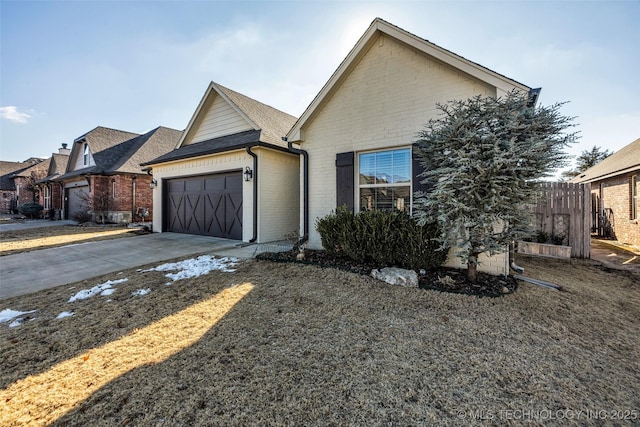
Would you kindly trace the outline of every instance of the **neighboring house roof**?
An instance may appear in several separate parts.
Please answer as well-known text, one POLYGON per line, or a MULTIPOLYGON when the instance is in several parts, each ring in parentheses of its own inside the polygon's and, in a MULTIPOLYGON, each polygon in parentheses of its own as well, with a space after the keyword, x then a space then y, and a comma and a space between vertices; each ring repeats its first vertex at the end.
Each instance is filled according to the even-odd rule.
POLYGON ((14 174, 26 169, 33 164, 22 162, 18 162, 0 161, 0 190, 15 191, 15 184, 13 178, 14 174))
POLYGON ((287 138, 291 141, 303 141, 302 129, 307 122, 309 122, 339 88, 344 80, 376 41, 381 34, 391 37, 419 51, 497 88, 499 92, 507 93, 516 88, 526 91, 533 90, 525 85, 458 55, 437 45, 404 30, 377 17, 313 100, 292 128, 288 131, 287 138))
POLYGON ((50 163, 50 158, 48 159, 38 159, 40 161, 32 165, 13 174, 14 177, 20 177, 29 178, 33 176, 33 175, 42 177, 46 176, 50 163))
POLYGON ((66 173, 55 180, 63 180, 87 174, 108 174, 129 173, 140 174, 144 173, 139 164, 171 150, 182 135, 181 131, 163 127, 156 128, 142 135, 99 127, 77 139, 72 151, 66 173), (95 165, 89 167, 73 170, 73 163, 77 156, 82 154, 82 147, 84 142, 88 143, 95 165))
POLYGON ((135 173, 142 173, 141 164, 149 161, 157 157, 173 150, 177 142, 181 139, 184 132, 164 127, 159 127, 151 131, 132 140, 127 142, 131 147, 128 151, 121 159, 124 161, 113 165, 112 172, 135 173))
POLYGON ((0 161, 0 190, 12 191, 16 190, 14 179, 17 176, 31 177, 31 170, 39 170, 31 168, 37 167, 44 159, 38 158, 30 158, 23 162, 16 162, 0 161))
POLYGON ((49 166, 46 177, 36 182, 41 183, 51 181, 57 177, 65 173, 67 166, 69 158, 69 154, 64 154, 54 153, 50 159, 49 166))
POLYGON ((572 179, 570 182, 581 183, 588 183, 635 171, 640 171, 640 137, 634 141, 580 174, 572 179))
POLYGON ((223 152, 250 147, 261 146, 281 150, 285 150, 286 143, 281 139, 296 121, 295 117, 241 94, 216 83, 211 82, 192 117, 175 150, 141 164, 144 166, 223 152), (239 114, 253 130, 232 133, 203 141, 194 142, 190 141, 199 126, 204 115, 206 115, 213 99, 218 95, 239 114))

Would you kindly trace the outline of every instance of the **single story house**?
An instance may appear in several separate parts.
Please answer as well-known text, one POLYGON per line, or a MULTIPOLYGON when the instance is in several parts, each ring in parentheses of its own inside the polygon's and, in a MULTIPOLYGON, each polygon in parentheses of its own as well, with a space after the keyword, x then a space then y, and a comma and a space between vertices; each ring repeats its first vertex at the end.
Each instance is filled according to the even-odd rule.
POLYGON ((182 136, 171 152, 143 164, 152 174, 157 186, 154 192, 153 205, 154 209, 153 228, 155 232, 175 232, 211 236, 254 242, 266 242, 278 240, 297 234, 299 202, 299 154, 294 150, 290 150, 282 138, 295 122, 297 118, 211 81, 182 136))
MULTIPOLYGON (((385 21, 377 17, 285 137, 287 141, 304 151, 305 160, 301 169, 301 188, 300 233, 308 235, 308 248, 321 249, 320 237, 313 224, 317 220, 343 204, 356 211, 374 209, 397 209, 411 213, 413 208, 413 193, 421 187, 417 175, 421 169, 414 155, 412 144, 417 134, 429 120, 440 114, 436 104, 478 96, 498 97, 515 90, 537 96, 539 89, 534 89, 462 57, 385 21)), ((481 257, 479 270, 497 274, 508 273, 507 253, 491 257, 481 257)), ((459 259, 450 254, 448 266, 460 266, 459 259)))
POLYGON ((23 162, 14 162, 0 161, 0 213, 17 213, 18 206, 28 202, 37 202, 39 198, 39 189, 35 183, 39 179, 45 175, 49 164, 48 159, 36 158, 30 158, 23 162))
POLYGON ((139 164, 172 150, 182 135, 180 131, 160 126, 142 135, 104 127, 97 127, 74 140, 65 173, 48 181, 61 183, 64 189, 64 219, 74 219, 84 215, 91 215, 93 220, 118 223, 126 223, 151 219, 153 213, 152 206, 153 189, 152 178, 139 164))
POLYGON ((602 236, 611 238, 630 245, 640 246, 640 207, 639 186, 638 182, 640 177, 640 138, 639 138, 572 179, 571 182, 582 183, 591 183, 592 199, 592 230, 602 236))

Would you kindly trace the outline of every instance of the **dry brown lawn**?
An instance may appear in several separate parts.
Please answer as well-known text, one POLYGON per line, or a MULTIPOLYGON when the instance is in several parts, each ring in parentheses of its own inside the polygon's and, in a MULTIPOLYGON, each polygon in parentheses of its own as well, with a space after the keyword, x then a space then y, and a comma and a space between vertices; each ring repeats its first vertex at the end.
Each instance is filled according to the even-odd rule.
POLYGON ((135 232, 123 226, 101 225, 82 226, 74 225, 64 225, 62 226, 54 226, 24 230, 0 232, 0 256, 32 251, 39 249, 58 247, 70 244, 133 236, 135 232))
POLYGON ((556 283, 564 287, 562 293, 522 283, 515 293, 499 298, 484 298, 391 286, 361 275, 326 268, 252 260, 242 261, 233 273, 215 271, 205 276, 168 283, 163 271, 140 272, 135 269, 0 302, 0 309, 35 310, 19 328, 0 322, 0 425, 110 426, 307 425, 523 425, 627 425, 629 421, 615 421, 616 417, 640 419, 640 279, 628 273, 608 270, 590 262, 564 261, 520 256, 517 263, 525 267, 527 275, 556 283), (107 281, 126 277, 113 294, 70 303, 66 301, 79 291, 107 281), (151 289, 146 296, 132 296, 137 289, 151 289), (55 319, 63 311, 74 312, 72 317, 55 319))

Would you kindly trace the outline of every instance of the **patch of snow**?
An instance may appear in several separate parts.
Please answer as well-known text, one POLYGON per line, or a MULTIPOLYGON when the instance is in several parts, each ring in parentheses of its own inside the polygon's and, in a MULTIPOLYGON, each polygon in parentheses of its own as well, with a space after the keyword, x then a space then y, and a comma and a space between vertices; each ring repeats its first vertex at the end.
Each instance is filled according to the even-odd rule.
POLYGON ((145 289, 139 289, 132 293, 131 295, 134 296, 143 296, 151 292, 151 289, 149 288, 145 289))
POLYGON ((74 316, 75 314, 76 313, 65 311, 60 313, 59 313, 56 318, 57 319, 62 319, 68 317, 74 316))
POLYGON ((5 309, 1 311, 0 312, 0 323, 3 323, 22 315, 32 313, 36 311, 36 310, 27 311, 23 312, 10 309, 5 309))
POLYGON ((146 270, 140 272, 157 271, 173 271, 178 270, 178 273, 169 273, 165 276, 175 281, 190 278, 198 277, 207 274, 212 271, 217 270, 225 272, 233 272, 236 270, 231 268, 237 265, 238 259, 231 257, 216 258, 208 255, 204 255, 194 259, 190 259, 174 263, 166 263, 154 268, 146 270))
POLYGON ((25 319, 23 318, 16 318, 13 322, 9 324, 9 328, 12 328, 20 326, 23 324, 25 319))
POLYGON ((75 301, 87 299, 99 294, 104 296, 112 294, 116 290, 112 288, 112 284, 113 285, 125 282, 129 279, 124 277, 124 279, 110 280, 104 283, 97 285, 90 289, 86 289, 79 292, 71 297, 67 302, 75 302, 75 301))

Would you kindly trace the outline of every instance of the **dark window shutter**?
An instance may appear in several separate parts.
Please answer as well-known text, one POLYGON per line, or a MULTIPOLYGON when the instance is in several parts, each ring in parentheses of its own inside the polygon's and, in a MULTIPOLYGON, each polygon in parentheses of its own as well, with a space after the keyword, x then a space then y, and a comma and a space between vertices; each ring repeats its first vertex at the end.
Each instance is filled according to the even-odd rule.
POLYGON ((354 152, 347 152, 345 153, 338 153, 336 156, 336 182, 337 186, 336 190, 337 198, 337 208, 346 205, 348 210, 353 211, 354 209, 354 152))
POLYGON ((425 170, 420 163, 419 159, 416 153, 415 146, 412 150, 412 182, 413 192, 421 191, 426 192, 429 190, 429 186, 428 186, 419 182, 425 178, 417 176, 425 170))

